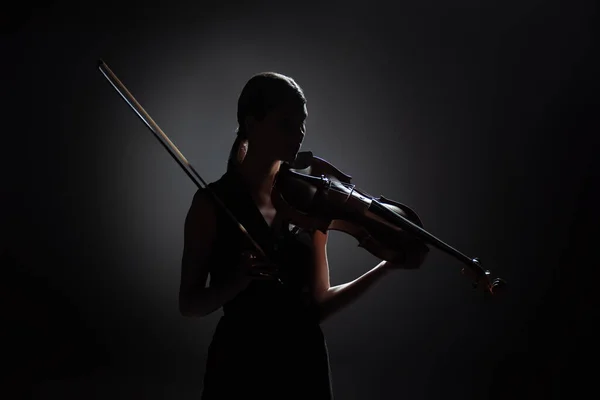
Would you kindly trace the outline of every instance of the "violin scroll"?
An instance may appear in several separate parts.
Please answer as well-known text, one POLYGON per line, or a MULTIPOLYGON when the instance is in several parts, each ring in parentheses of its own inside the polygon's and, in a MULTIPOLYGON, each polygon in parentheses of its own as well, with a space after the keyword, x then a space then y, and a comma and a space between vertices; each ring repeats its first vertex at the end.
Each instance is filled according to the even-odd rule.
POLYGON ((474 289, 478 288, 482 284, 487 293, 498 294, 506 290, 507 283, 504 279, 496 277, 492 279, 490 270, 485 270, 482 265, 480 259, 476 257, 471 260, 472 264, 471 268, 464 267, 460 272, 464 275, 470 275, 474 280, 472 285, 474 289))

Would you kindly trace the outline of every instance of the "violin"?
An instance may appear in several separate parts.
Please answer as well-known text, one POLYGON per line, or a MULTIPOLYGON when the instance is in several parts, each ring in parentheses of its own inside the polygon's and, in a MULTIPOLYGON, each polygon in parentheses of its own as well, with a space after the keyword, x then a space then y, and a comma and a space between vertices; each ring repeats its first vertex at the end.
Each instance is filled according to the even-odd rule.
MULTIPOLYGON (((283 163, 276 177, 271 195, 273 205, 290 223, 304 229, 315 229, 325 232, 332 230, 343 232, 355 238, 359 246, 380 259, 395 263, 402 263, 405 258, 405 249, 409 246, 429 244, 465 263, 462 273, 473 277, 473 288, 482 286, 486 293, 496 294, 507 285, 502 278, 492 278, 490 271, 483 268, 479 258, 470 258, 426 231, 417 213, 408 206, 382 196, 375 197, 359 189, 352 182, 352 177, 309 151, 300 153, 292 163, 283 163)), ((113 87, 140 118, 196 185, 210 193, 216 202, 235 223, 263 257, 268 260, 267 254, 201 177, 173 143, 116 76, 103 60, 98 60, 98 68, 113 87)))
POLYGON ((293 224, 305 229, 316 229, 325 232, 329 230, 341 231, 355 238, 359 246, 378 258, 394 263, 402 263, 405 259, 405 248, 423 243, 431 245, 453 256, 466 265, 461 272, 474 278, 473 286, 477 288, 481 283, 487 292, 494 294, 505 287, 506 282, 500 278, 492 279, 490 271, 483 269, 480 258, 470 258, 423 229, 423 224, 417 213, 406 205, 382 196, 376 197, 358 188, 351 182, 353 178, 322 158, 314 156, 312 152, 299 152, 294 163, 283 163, 276 177, 271 196, 274 205, 279 213, 283 213, 285 218, 293 224))

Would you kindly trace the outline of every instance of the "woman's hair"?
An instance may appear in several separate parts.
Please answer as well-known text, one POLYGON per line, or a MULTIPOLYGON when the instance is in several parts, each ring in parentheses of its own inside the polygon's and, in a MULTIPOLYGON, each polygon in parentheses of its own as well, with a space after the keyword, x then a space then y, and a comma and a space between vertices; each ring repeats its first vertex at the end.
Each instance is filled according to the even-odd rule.
POLYGON ((236 131, 236 138, 230 151, 227 166, 227 171, 239 164, 238 153, 241 144, 247 139, 247 134, 244 120, 248 116, 252 116, 258 120, 263 120, 268 112, 285 103, 291 101, 303 105, 307 103, 303 91, 297 83, 291 78, 282 74, 274 72, 262 72, 251 77, 244 87, 238 99, 237 112, 237 117, 238 127, 236 131))

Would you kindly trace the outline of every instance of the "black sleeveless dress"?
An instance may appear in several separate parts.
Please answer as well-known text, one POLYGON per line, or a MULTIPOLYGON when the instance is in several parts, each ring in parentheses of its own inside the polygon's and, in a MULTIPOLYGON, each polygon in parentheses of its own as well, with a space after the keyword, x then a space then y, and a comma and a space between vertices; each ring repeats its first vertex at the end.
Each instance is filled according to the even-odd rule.
MULTIPOLYGON (((325 339, 318 321, 316 308, 309 291, 312 275, 312 232, 299 229, 283 220, 277 230, 274 224, 269 227, 236 171, 227 171, 221 178, 209 185, 281 271, 281 283, 274 281, 254 281, 232 300, 223 306, 223 315, 219 321, 209 348, 202 396, 202 400, 247 398, 251 397, 281 399, 292 398, 333 400, 328 352, 325 339)), ((218 206, 218 220, 217 237, 211 257, 210 284, 225 281, 238 260, 242 251, 255 249, 232 219, 218 206)))

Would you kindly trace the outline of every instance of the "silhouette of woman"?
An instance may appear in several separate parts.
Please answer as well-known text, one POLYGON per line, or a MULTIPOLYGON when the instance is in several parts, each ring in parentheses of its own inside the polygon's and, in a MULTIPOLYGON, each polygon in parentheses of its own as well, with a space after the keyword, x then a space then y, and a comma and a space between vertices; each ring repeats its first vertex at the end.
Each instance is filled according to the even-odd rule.
POLYGON ((237 120, 239 125, 236 138, 231 149, 226 172, 209 186, 243 225, 268 256, 273 264, 267 264, 257 256, 250 242, 236 225, 214 201, 207 189, 200 189, 195 193, 185 220, 179 306, 183 316, 205 316, 223 307, 223 314, 218 323, 208 352, 202 400, 258 397, 263 398, 278 398, 333 399, 328 352, 320 322, 356 299, 389 271, 399 268, 415 268, 421 265, 426 253, 421 249, 408 249, 406 263, 398 265, 383 261, 354 281, 331 288, 326 250, 327 234, 295 228, 287 221, 280 220, 270 198, 274 178, 281 163, 294 160, 305 137, 305 121, 308 115, 304 92, 292 78, 275 72, 265 72, 253 76, 245 85, 238 100, 237 120), (280 282, 255 272, 274 273, 277 269, 280 282))

